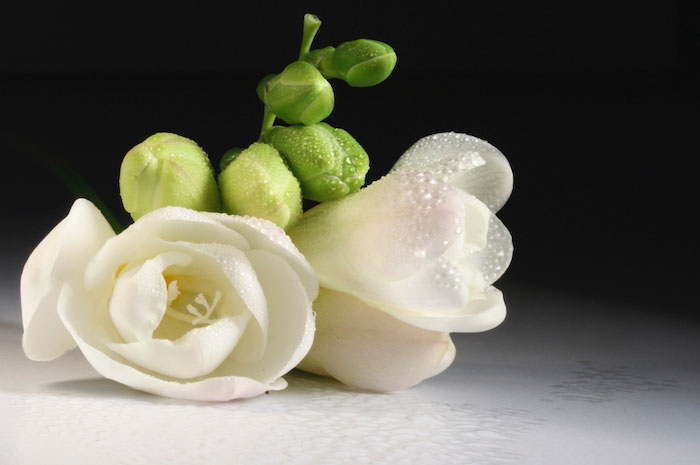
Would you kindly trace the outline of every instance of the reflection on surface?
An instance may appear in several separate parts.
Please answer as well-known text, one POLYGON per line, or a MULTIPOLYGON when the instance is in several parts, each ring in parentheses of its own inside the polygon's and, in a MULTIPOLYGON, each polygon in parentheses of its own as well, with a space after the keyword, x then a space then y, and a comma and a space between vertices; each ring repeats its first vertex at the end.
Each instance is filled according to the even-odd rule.
POLYGON ((505 324, 493 332, 455 336, 457 360, 445 373, 406 391, 386 395, 353 391, 334 381, 299 372, 288 374, 289 389, 249 400, 220 403, 198 403, 157 397, 133 390, 99 377, 76 350, 53 362, 39 363, 26 360, 21 349, 21 327, 16 320, 0 320, 0 463, 9 465, 34 463, 113 464, 193 463, 350 464, 571 464, 670 463, 694 465, 698 451, 700 378, 699 345, 695 330, 669 320, 630 318, 621 309, 616 320, 606 317, 611 310, 600 304, 511 293, 511 313, 505 324), (564 319, 559 309, 565 307, 570 310, 564 319))
POLYGON ((78 463, 101 460, 105 457, 117 457, 126 463, 152 463, 154 440, 158 445, 158 459, 166 463, 226 463, 234 452, 239 463, 375 463, 378 456, 388 463, 502 463, 514 461, 520 456, 512 447, 512 439, 526 428, 527 410, 481 409, 465 404, 453 404, 424 399, 410 392, 391 395, 351 392, 331 381, 301 373, 294 373, 289 378, 291 389, 248 401, 217 404, 189 403, 115 389, 108 381, 90 380, 61 382, 51 386, 57 393, 14 396, 9 399, 16 426, 13 459, 20 463, 28 463, 47 456, 50 450, 60 454, 66 451, 79 451, 78 463))
POLYGON ((631 373, 629 367, 621 366, 601 367, 589 360, 581 360, 576 362, 577 368, 570 371, 569 376, 560 383, 550 386, 554 389, 549 395, 566 400, 592 402, 609 402, 614 400, 616 393, 630 393, 650 391, 662 391, 666 389, 679 387, 678 382, 672 379, 663 379, 659 381, 652 380, 645 376, 631 373))

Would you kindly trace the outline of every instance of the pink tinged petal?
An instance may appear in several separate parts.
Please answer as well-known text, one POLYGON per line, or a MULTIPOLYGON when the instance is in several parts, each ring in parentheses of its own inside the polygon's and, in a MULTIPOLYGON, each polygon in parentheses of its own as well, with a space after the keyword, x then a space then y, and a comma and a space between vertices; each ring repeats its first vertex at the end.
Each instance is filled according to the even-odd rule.
POLYGON ((215 369, 231 354, 244 331, 250 316, 249 312, 237 316, 223 318, 208 326, 192 329, 180 338, 174 341, 163 339, 146 339, 126 344, 112 343, 106 343, 109 348, 134 364, 151 371, 175 378, 186 379, 209 375, 215 369))
POLYGON ((227 215, 222 213, 205 213, 211 218, 243 235, 250 242, 250 248, 268 250, 285 259, 300 278, 310 299, 314 300, 318 292, 318 280, 314 269, 298 249, 284 230, 271 222, 257 217, 227 215))
POLYGON ((353 295, 390 314, 406 310, 417 309, 424 313, 434 316, 446 313, 458 312, 466 306, 470 297, 469 283, 460 268, 446 260, 440 258, 427 266, 418 270, 412 275, 400 281, 384 282, 367 282, 363 289, 356 291, 353 295))
POLYGON ((399 281, 428 266, 454 243, 463 238, 465 212, 459 191, 424 173, 406 171, 387 176, 355 194, 338 201, 321 204, 305 213, 298 225, 289 232, 292 239, 316 270, 323 286, 348 293, 357 293, 374 281, 399 281))
POLYGON ((392 169, 392 172, 408 169, 428 170, 443 176, 453 185, 475 196, 495 212, 502 207, 510 196, 513 186, 513 176, 511 168, 505 156, 497 149, 486 141, 461 133, 448 132, 436 134, 422 138, 407 150, 399 159, 392 169))
POLYGON ((114 233, 98 209, 88 200, 78 199, 74 203, 67 217, 58 224, 42 241, 32 253, 25 264, 21 278, 20 291, 24 331, 23 346, 26 356, 33 360, 44 361, 56 358, 75 347, 75 343, 58 318, 57 305, 60 290, 64 283, 70 283, 82 290, 82 274, 86 264, 95 253, 114 233))
MULTIPOLYGON (((269 319, 268 343, 262 358, 253 362, 238 359, 235 355, 239 348, 235 350, 233 356, 226 360, 213 374, 219 377, 231 372, 270 384, 296 366, 303 358, 309 350, 313 341, 315 327, 311 302, 299 277, 289 263, 275 253, 265 250, 250 250, 247 254, 256 272, 267 299, 269 319)), ((242 339, 238 346, 245 345, 242 339)))
POLYGON ((184 381, 158 375, 147 370, 139 370, 117 354, 113 353, 105 346, 106 336, 99 328, 102 324, 95 314, 95 301, 75 293, 69 284, 61 290, 58 301, 58 310, 61 320, 90 364, 103 376, 135 389, 163 396, 182 399, 206 401, 225 401, 233 399, 254 397, 267 391, 285 389, 286 383, 282 380, 272 383, 266 383, 246 377, 229 375, 184 381))
POLYGON ((151 338, 155 329, 159 326, 167 307, 168 292, 162 272, 171 265, 188 266, 193 259, 188 255, 180 252, 170 252, 161 254, 137 267, 121 273, 117 278, 109 306, 110 315, 115 327, 125 342, 135 342, 151 338))
POLYGON ((504 321, 506 314, 506 309, 502 294, 498 289, 490 286, 478 295, 471 295, 468 304, 457 312, 427 312, 423 309, 417 308, 415 312, 408 309, 391 309, 390 312, 392 316, 411 325, 435 331, 454 332, 480 332, 492 329, 504 321))
POLYGON ((447 333, 421 329, 402 322, 380 311, 349 295, 322 288, 314 306, 316 313, 317 329, 313 347, 298 368, 319 374, 333 377, 348 385, 363 389, 385 392, 409 388, 441 372, 451 364, 455 355, 454 346, 447 333))

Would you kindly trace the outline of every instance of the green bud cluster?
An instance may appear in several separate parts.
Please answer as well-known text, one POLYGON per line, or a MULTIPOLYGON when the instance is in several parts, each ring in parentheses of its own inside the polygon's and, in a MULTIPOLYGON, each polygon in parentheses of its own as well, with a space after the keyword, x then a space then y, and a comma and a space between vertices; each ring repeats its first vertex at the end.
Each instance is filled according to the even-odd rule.
POLYGON ((389 45, 375 40, 359 39, 342 43, 336 47, 332 46, 311 50, 311 44, 322 23, 315 15, 307 14, 304 18, 304 31, 298 60, 290 64, 280 73, 267 75, 259 83, 257 89, 258 98, 266 105, 266 115, 273 115, 263 125, 260 140, 268 143, 278 150, 301 183, 302 193, 305 198, 320 202, 338 199, 356 191, 362 186, 369 167, 369 157, 360 144, 346 131, 321 122, 328 117, 334 108, 334 97, 333 90, 328 80, 335 78, 343 80, 353 87, 368 87, 381 83, 391 74, 397 61, 396 54, 389 45), (273 126, 276 116, 291 125, 287 127, 273 126))
POLYGON ((224 211, 231 214, 256 216, 269 220, 286 229, 292 227, 302 214, 302 197, 318 202, 333 201, 361 189, 369 168, 369 157, 360 144, 346 131, 323 122, 334 110, 335 98, 329 79, 340 79, 355 87, 368 87, 381 83, 391 74, 396 63, 396 54, 389 45, 374 40, 359 39, 311 51, 311 44, 322 22, 316 16, 308 14, 304 18, 304 31, 298 60, 291 63, 278 73, 265 76, 256 87, 257 95, 266 106, 259 140, 246 148, 238 147, 227 150, 220 162, 220 173, 217 180, 207 154, 192 140, 171 133, 157 133, 131 149, 122 162, 119 181, 121 197, 126 210, 136 219, 151 211, 164 206, 180 206, 201 211, 224 211), (290 126, 274 126, 276 117, 290 126))

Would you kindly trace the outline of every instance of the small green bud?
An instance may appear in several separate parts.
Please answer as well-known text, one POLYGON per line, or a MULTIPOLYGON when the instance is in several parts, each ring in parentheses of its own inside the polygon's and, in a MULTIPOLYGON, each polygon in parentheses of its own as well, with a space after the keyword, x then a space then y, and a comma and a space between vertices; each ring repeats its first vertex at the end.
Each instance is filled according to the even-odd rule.
POLYGON ((350 85, 356 87, 369 87, 381 83, 391 74, 397 61, 396 53, 389 45, 378 41, 366 39, 361 39, 342 43, 336 48, 332 55, 330 66, 322 62, 320 66, 325 75, 332 76, 323 70, 331 71, 338 77, 346 81, 350 85))
POLYGON ((212 167, 206 153, 192 140, 172 133, 156 133, 131 149, 125 156, 121 165, 119 183, 121 196, 124 207, 131 215, 134 220, 153 210, 166 206, 179 206, 201 211, 220 211, 220 199, 212 167))
POLYGON ((265 83, 264 102, 274 114, 289 124, 303 124, 308 125, 318 123, 324 119, 332 112, 334 105, 334 95, 331 85, 313 65, 303 61, 296 61, 287 66, 279 75, 273 77, 265 83))
POLYGON ((285 158, 295 176, 299 179, 304 197, 315 201, 322 202, 339 199, 358 190, 364 184, 365 176, 369 168, 369 158, 366 152, 354 138, 344 130, 334 128, 325 123, 319 123, 314 125, 304 126, 274 127, 269 134, 269 141, 285 158))
POLYGON ((255 216, 269 220, 284 229, 293 226, 300 217, 302 212, 301 192, 299 182, 291 172, 278 152, 270 145, 264 143, 256 142, 238 154, 219 175, 218 180, 225 211, 230 214, 255 216))

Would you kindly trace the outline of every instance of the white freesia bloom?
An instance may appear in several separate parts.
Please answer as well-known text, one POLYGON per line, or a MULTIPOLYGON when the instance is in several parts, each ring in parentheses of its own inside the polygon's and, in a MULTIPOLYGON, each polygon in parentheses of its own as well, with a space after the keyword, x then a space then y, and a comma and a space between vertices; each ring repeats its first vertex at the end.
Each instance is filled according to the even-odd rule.
POLYGON ((300 367, 311 372, 332 376, 353 386, 382 391, 409 387, 445 369, 454 360, 454 348, 447 333, 484 331, 499 325, 505 317, 505 306, 501 292, 491 285, 509 266, 513 248, 509 232, 495 215, 512 192, 513 176, 507 160, 497 149, 482 140, 462 134, 442 133, 421 139, 402 156, 388 175, 357 193, 338 201, 322 204, 305 213, 298 225, 289 232, 294 242, 317 271, 323 292, 314 306, 317 313, 318 329, 314 346, 300 367))
POLYGON ((287 386, 282 377, 305 356, 311 345, 315 326, 310 302, 317 297, 318 284, 315 272, 281 229, 266 220, 168 207, 148 213, 119 235, 115 235, 97 208, 85 199, 76 200, 68 216, 40 243, 27 261, 20 281, 24 329, 23 346, 28 357, 34 360, 52 360, 77 345, 94 368, 104 376, 134 388, 164 396, 198 400, 225 400, 250 397, 287 386))

